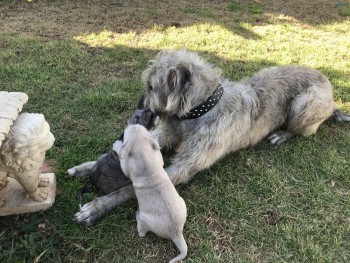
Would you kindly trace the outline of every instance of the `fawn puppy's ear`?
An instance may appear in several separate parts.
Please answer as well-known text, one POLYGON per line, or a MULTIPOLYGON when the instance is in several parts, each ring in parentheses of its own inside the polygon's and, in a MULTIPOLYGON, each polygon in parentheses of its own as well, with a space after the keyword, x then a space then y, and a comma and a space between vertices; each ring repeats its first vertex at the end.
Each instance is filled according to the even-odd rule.
POLYGON ((159 151, 160 149, 160 148, 159 144, 157 140, 151 137, 149 138, 150 142, 151 145, 154 150, 159 151))
POLYGON ((113 149, 118 155, 119 159, 123 159, 127 158, 130 153, 131 149, 131 146, 129 145, 127 141, 123 141, 117 140, 113 145, 113 149))

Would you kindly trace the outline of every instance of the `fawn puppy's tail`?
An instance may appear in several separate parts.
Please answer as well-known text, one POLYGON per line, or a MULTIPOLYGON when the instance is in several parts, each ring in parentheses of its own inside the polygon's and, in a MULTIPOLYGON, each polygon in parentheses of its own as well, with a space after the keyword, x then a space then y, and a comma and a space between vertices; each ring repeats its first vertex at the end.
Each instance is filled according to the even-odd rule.
POLYGON ((180 254, 176 257, 172 259, 169 263, 174 263, 179 261, 180 260, 184 259, 187 255, 187 245, 185 240, 182 234, 171 240, 173 241, 180 252, 180 254))

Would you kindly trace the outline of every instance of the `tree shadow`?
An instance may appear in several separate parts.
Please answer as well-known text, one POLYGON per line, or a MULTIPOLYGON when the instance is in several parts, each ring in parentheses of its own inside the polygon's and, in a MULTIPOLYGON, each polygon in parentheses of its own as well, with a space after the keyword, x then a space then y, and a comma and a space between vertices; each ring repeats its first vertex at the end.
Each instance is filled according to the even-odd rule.
POLYGON ((245 6, 250 7, 257 5, 262 6, 263 14, 274 17, 282 21, 289 17, 292 19, 288 21, 298 21, 302 23, 314 26, 332 24, 336 22, 340 22, 347 19, 347 17, 341 14, 340 10, 343 6, 338 3, 347 1, 333 1, 325 0, 303 1, 273 1, 263 0, 259 1, 251 0, 247 1, 239 0, 237 2, 238 2, 245 6))
POLYGON ((134 32, 138 34, 158 26, 165 28, 172 27, 186 27, 203 24, 212 24, 219 25, 244 38, 251 39, 260 39, 258 35, 245 25, 261 25, 275 23, 290 23, 299 22, 311 25, 329 24, 342 21, 347 18, 340 15, 335 1, 320 0, 312 1, 257 1, 253 0, 245 1, 241 0, 233 1, 184 1, 161 1, 143 0, 131 0, 127 1, 117 0, 106 0, 102 2, 94 0, 83 1, 79 0, 75 1, 64 0, 60 1, 34 1, 30 4, 25 1, 4 0, 0 6, 0 21, 2 25, 1 31, 7 31, 14 34, 29 34, 35 36, 47 38, 64 38, 76 35, 107 30, 117 33, 123 33, 134 32))

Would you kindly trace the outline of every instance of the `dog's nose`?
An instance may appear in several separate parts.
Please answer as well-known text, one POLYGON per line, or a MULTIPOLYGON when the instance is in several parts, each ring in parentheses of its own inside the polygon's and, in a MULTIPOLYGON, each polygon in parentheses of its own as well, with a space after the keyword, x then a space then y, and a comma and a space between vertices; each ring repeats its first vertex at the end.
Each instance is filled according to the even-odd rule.
POLYGON ((151 118, 153 118, 157 115, 156 114, 154 110, 150 108, 146 108, 145 111, 147 113, 151 113, 151 118))

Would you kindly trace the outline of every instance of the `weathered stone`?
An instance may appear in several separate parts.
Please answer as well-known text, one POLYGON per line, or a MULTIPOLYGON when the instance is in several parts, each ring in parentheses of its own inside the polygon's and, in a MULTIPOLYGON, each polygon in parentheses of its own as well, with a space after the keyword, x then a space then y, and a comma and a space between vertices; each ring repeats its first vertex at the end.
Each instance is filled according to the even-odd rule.
POLYGON ((7 186, 1 191, 4 197, 6 197, 4 201, 5 202, 3 206, 0 206, 0 216, 4 216, 9 215, 26 213, 31 212, 35 212, 47 209, 51 207, 55 200, 56 188, 56 179, 54 173, 47 173, 43 174, 39 174, 39 178, 46 181, 48 178, 48 186, 43 188, 47 188, 48 196, 44 201, 38 202, 27 196, 26 192, 22 186, 14 179, 9 177, 8 179, 7 186))
POLYGON ((17 118, 19 113, 22 109, 23 105, 27 102, 28 98, 27 94, 19 92, 12 92, 0 91, 0 146, 1 146, 3 139, 4 141, 5 135, 9 132, 10 128, 10 127, 17 118))
POLYGON ((20 113, 28 98, 27 94, 19 92, 12 92, 0 91, 0 215, 18 214, 28 212, 32 212, 46 209, 51 206, 54 201, 55 191, 55 179, 53 174, 52 182, 49 176, 40 176, 41 171, 45 158, 46 151, 52 147, 54 142, 54 136, 50 131, 50 127, 43 114, 33 113, 20 113), (23 195, 30 196, 31 199, 24 198, 23 195))
POLYGON ((49 124, 45 120, 44 115, 35 113, 21 113, 13 123, 0 148, 0 207, 1 205, 1 199, 6 198, 1 191, 5 186, 4 184, 8 177, 15 178, 32 198, 37 201, 42 201, 46 199, 48 192, 42 187, 47 185, 46 180, 39 180, 40 167, 42 166, 45 159, 45 154, 47 150, 51 148, 54 142, 54 137, 50 130, 49 124))

